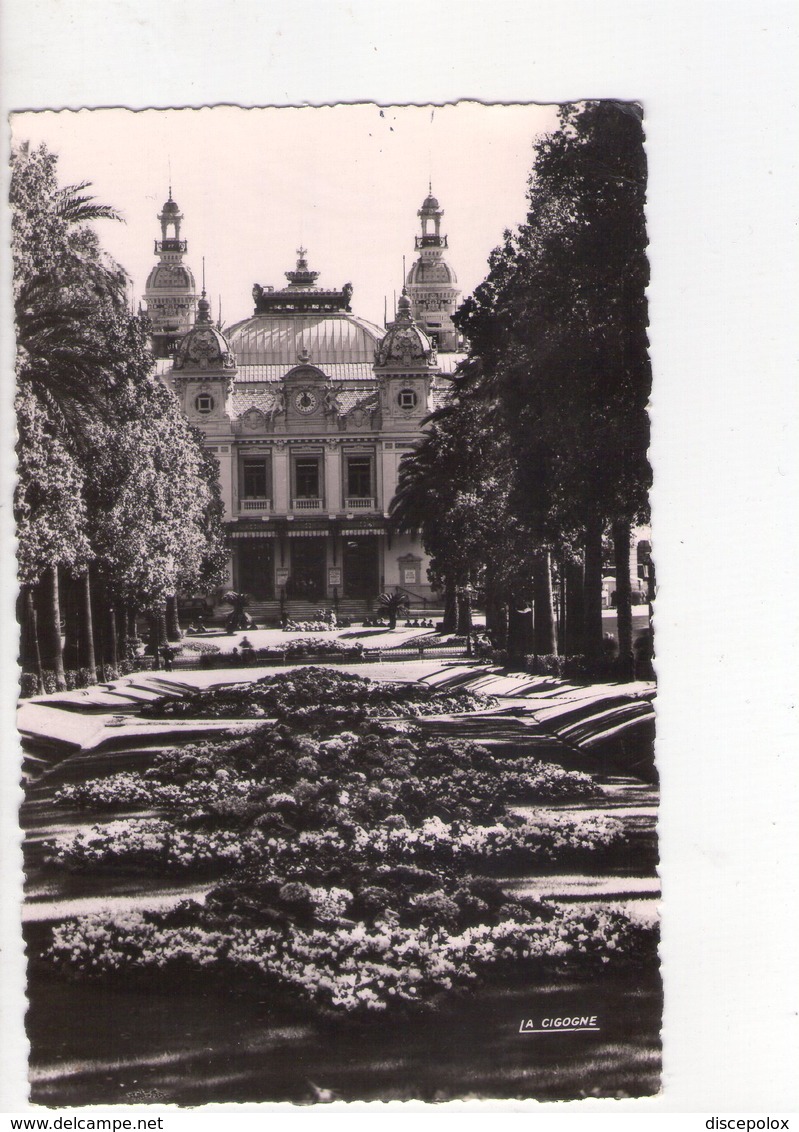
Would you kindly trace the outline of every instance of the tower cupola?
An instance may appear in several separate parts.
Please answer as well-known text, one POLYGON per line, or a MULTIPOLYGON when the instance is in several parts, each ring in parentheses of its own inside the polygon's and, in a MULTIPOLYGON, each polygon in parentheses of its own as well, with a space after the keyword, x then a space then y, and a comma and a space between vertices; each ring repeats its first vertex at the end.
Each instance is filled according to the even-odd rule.
POLYGON ((380 383, 380 396, 383 428, 389 432, 401 432, 411 425, 417 426, 430 410, 431 383, 438 370, 437 351, 422 327, 413 318, 410 298, 404 288, 397 305, 397 313, 375 351, 374 372, 380 383))
POLYGON ((443 213, 438 201, 432 194, 432 185, 430 191, 417 214, 421 221, 422 235, 416 237, 416 248, 431 247, 447 248, 447 237, 441 235, 440 230, 441 220, 443 213))
POLYGON ((443 256, 444 250, 448 249, 447 236, 441 233, 441 221, 444 213, 430 186, 428 194, 417 214, 421 223, 421 233, 415 237, 416 259, 407 275, 406 284, 413 318, 421 324, 435 346, 442 351, 455 351, 458 347, 458 335, 452 319, 460 292, 455 274, 443 256))
POLYGON ((171 376, 173 387, 189 420, 195 424, 214 425, 225 420, 229 398, 232 392, 237 372, 236 358, 227 339, 213 324, 210 305, 204 288, 197 304, 197 316, 193 327, 178 342, 174 350, 171 376))
POLYGON ((189 267, 183 262, 187 249, 187 241, 181 237, 182 213, 177 202, 173 200, 170 186, 168 198, 157 217, 161 230, 161 239, 154 242, 154 253, 159 259, 148 276, 144 296, 147 314, 152 324, 152 349, 156 357, 170 357, 180 339, 193 325, 197 300, 195 280, 189 267))

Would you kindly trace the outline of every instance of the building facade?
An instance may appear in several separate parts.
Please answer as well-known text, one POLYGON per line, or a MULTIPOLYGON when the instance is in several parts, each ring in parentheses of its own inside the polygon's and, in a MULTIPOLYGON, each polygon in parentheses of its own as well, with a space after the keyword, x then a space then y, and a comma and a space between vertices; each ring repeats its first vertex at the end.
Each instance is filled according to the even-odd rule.
MULTIPOLYGON (((382 328, 351 313, 352 286, 322 290, 302 248, 284 287, 253 286, 254 314, 223 331, 213 324, 204 291, 198 303, 195 323, 158 367, 174 390, 189 421, 203 431, 208 449, 218 458, 230 551, 230 585, 264 606, 264 615, 304 611, 309 606, 367 607, 383 590, 403 589, 415 609, 437 599, 427 576, 428 560, 417 538, 388 531, 389 504, 395 493, 400 459, 418 443, 425 417, 446 399, 460 357, 448 308, 427 306, 431 274, 420 269, 432 246, 436 264, 455 280, 443 259, 444 244, 421 246, 393 320, 382 328), (439 322, 433 338, 413 310, 439 322)), ((430 196, 419 214, 439 241, 437 202, 430 196)))

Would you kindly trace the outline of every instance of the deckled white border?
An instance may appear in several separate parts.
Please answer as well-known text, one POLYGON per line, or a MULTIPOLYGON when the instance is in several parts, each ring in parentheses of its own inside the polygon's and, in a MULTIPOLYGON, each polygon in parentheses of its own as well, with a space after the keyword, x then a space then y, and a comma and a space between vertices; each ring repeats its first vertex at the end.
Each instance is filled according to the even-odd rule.
MULTIPOLYGON (((445 0, 287 2, 6 0, 2 8, 4 109, 95 105, 166 106, 230 103, 257 105, 334 101, 443 102, 465 97, 494 101, 552 101, 601 96, 640 100, 645 105, 649 160, 655 490, 654 540, 658 572, 659 756, 665 795, 662 837, 667 995, 665 1093, 659 1100, 557 1106, 619 1121, 623 1114, 793 1110, 796 1055, 796 802, 797 540, 796 223, 796 8, 791 0, 549 2, 445 0)), ((13 564, 9 548, 9 393, 13 351, 5 309, 2 344, 2 616, 3 852, 14 869, 16 791, 12 752, 13 564)), ((8 1038, 20 1025, 20 964, 13 874, 3 888, 2 1111, 24 1107, 24 1042, 8 1038)), ((539 1122, 552 1106, 531 1105, 539 1122)), ((8 262, 3 257, 3 291, 7 296, 8 262)))

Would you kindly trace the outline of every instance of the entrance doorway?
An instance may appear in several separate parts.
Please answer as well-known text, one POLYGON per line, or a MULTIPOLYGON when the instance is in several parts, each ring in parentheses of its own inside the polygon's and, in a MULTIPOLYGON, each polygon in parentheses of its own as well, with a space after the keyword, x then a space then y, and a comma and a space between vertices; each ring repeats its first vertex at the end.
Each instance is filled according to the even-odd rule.
POLYGON ((238 539, 238 587, 240 592, 247 593, 254 599, 259 601, 270 600, 274 598, 274 556, 272 540, 264 538, 238 539))
POLYGON ((286 588, 287 597, 311 601, 319 601, 324 599, 326 591, 325 581, 326 559, 326 538, 291 538, 290 543, 291 566, 286 588))
POLYGON ((348 598, 367 599, 376 598, 379 590, 379 561, 377 536, 357 536, 343 539, 344 596, 348 598))

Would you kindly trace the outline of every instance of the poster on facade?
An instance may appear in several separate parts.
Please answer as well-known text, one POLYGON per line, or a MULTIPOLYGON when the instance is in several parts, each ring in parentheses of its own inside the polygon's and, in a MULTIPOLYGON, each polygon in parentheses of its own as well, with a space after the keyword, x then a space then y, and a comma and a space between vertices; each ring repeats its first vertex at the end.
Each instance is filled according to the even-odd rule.
POLYGON ((49 1106, 394 1100, 642 1098, 659 1092, 662 993, 659 967, 652 603, 656 591, 649 522, 646 164, 642 107, 603 99, 561 104, 334 107, 14 113, 11 190, 17 342, 19 600, 27 942, 31 1102, 49 1106))

